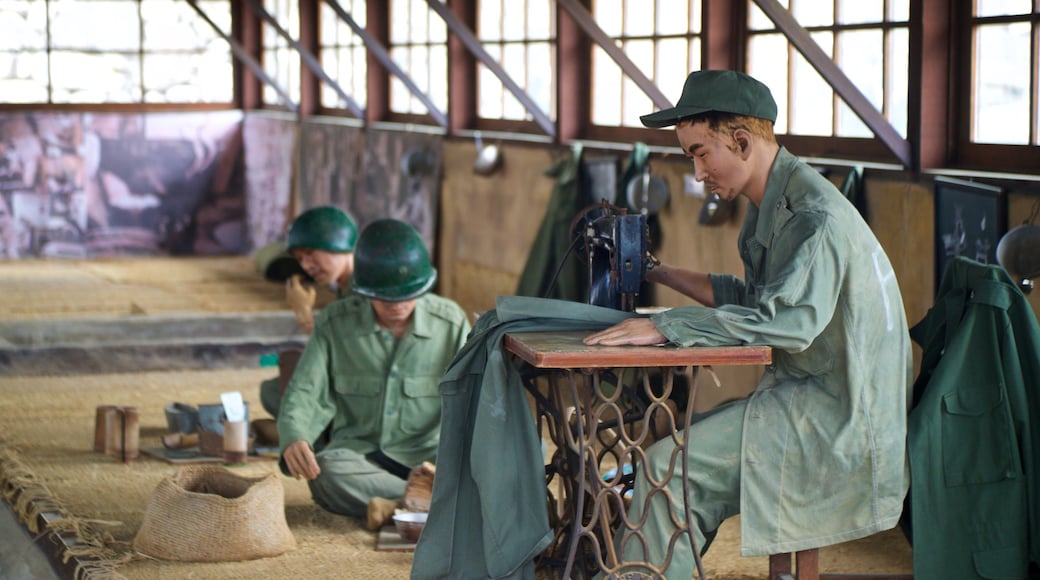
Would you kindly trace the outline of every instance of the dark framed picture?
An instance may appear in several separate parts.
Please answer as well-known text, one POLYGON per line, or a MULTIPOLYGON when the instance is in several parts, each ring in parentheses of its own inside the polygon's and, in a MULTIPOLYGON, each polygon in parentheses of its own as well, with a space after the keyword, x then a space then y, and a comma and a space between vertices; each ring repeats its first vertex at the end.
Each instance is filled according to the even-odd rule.
POLYGON ((938 288, 947 266, 956 256, 964 256, 982 263, 991 264, 997 263, 996 250, 1000 237, 1006 232, 1006 202, 1002 188, 976 182, 944 177, 935 177, 936 290, 938 288))

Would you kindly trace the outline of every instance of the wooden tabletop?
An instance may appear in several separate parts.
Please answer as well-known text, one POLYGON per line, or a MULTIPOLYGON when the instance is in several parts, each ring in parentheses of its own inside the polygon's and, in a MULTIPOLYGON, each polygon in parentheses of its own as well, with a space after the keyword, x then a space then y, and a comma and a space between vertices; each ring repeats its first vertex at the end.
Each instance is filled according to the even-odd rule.
POLYGON ((507 351, 518 356, 537 368, 603 368, 726 365, 766 365, 772 363, 772 348, 765 346, 681 347, 671 346, 587 346, 581 341, 593 331, 569 331, 565 332, 527 332, 505 334, 504 345, 507 351))

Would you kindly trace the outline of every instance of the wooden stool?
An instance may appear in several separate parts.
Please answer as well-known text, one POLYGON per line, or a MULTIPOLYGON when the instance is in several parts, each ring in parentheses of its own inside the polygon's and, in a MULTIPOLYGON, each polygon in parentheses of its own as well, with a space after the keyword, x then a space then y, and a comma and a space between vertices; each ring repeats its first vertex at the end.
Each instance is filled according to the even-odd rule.
POLYGON ((786 553, 769 555, 769 580, 891 580, 913 580, 913 574, 819 574, 819 557, 818 548, 794 552, 795 567, 792 574, 792 553, 786 553))
POLYGON ((794 572, 792 576, 792 553, 773 554, 769 556, 769 580, 819 580, 818 563, 819 556, 818 549, 811 549, 795 552, 795 567, 794 572))

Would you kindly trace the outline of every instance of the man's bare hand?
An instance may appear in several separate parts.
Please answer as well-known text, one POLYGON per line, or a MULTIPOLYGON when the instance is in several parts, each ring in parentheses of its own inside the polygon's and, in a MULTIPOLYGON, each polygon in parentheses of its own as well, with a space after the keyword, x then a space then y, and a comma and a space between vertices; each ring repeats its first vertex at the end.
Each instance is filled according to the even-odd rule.
POLYGON ((301 277, 297 274, 290 277, 286 282, 286 300, 294 313, 297 323, 306 334, 311 334, 314 324, 312 309, 316 301, 316 289, 312 286, 304 286, 301 281, 301 277))
POLYGON ((656 345, 668 342, 667 338, 663 335, 649 318, 631 318, 611 327, 586 337, 583 342, 587 345, 617 346, 622 345, 656 345))
POLYGON ((309 480, 317 478, 321 471, 317 463, 315 455, 308 442, 304 440, 297 440, 285 448, 283 455, 287 467, 291 475, 297 479, 303 478, 309 480))

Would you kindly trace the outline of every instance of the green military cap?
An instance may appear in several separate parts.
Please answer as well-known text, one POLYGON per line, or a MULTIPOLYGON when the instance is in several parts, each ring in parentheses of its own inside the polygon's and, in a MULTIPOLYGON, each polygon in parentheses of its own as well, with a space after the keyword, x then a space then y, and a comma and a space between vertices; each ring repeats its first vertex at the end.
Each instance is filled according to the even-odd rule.
POLYGON ((681 97, 674 107, 639 117, 643 124, 648 127, 658 128, 675 125, 682 119, 702 113, 713 111, 756 117, 775 122, 777 117, 777 106, 768 87, 752 77, 743 73, 727 70, 702 70, 691 73, 685 82, 681 97))

